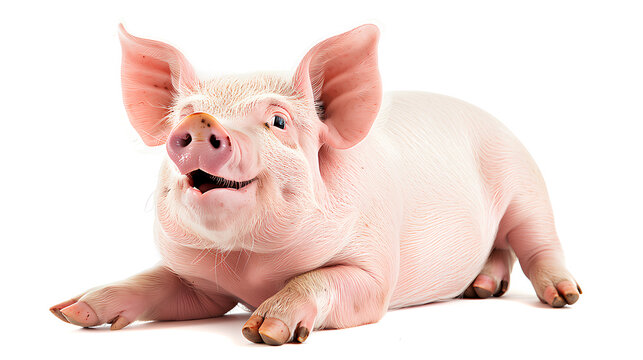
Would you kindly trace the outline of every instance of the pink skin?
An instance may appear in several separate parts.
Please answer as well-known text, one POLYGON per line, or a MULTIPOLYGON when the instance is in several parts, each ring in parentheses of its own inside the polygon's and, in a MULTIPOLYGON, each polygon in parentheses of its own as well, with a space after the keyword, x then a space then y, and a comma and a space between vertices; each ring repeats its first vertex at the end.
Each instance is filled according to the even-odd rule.
POLYGON ((230 137, 226 130, 211 116, 205 113, 194 113, 183 119, 172 131, 166 144, 167 150, 171 159, 177 166, 181 174, 186 174, 191 171, 201 169, 209 173, 218 173, 224 165, 230 161, 233 154, 237 154, 240 152, 233 152, 232 142, 230 137))
POLYGON ((383 96, 377 62, 378 29, 372 25, 366 25, 324 41, 309 50, 291 79, 265 74, 200 81, 185 58, 173 46, 132 36, 119 28, 123 54, 123 97, 131 123, 148 145, 166 144, 168 159, 162 164, 157 191, 155 234, 162 257, 161 265, 129 279, 90 290, 50 309, 60 319, 83 327, 109 323, 117 330, 136 320, 173 320, 221 316, 240 302, 255 311, 241 331, 249 341, 277 345, 292 341, 303 342, 313 329, 350 327, 378 321, 388 309, 415 305, 458 296, 477 297, 501 296, 507 289, 511 270, 516 256, 542 302, 557 307, 576 302, 581 290, 565 267, 544 183, 533 160, 511 133, 488 114, 466 103, 440 95, 417 93, 394 93, 383 96))

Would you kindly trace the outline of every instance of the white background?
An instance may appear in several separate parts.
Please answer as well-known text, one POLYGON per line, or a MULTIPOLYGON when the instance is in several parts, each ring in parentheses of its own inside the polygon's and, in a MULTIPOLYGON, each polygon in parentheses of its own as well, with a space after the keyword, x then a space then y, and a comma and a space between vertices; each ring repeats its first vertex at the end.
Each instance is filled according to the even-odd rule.
POLYGON ((643 147, 640 142, 643 131, 643 13, 635 2, 539 1, 526 5, 515 1, 369 2, 329 1, 192 2, 175 0, 140 3, 132 1, 19 3, 5 4, 0 15, 2 116, 0 149, 2 170, 0 193, 2 296, 2 352, 51 358, 104 358, 150 356, 158 358, 336 357, 404 354, 422 358, 575 358, 582 355, 640 358, 641 286, 643 147), (200 74, 293 69, 308 49, 319 41, 369 21, 381 26, 380 63, 385 90, 423 90, 451 95, 480 106, 504 122, 527 146, 546 178, 569 268, 585 290, 576 306, 554 310, 541 305, 519 267, 515 267, 509 292, 498 300, 457 300, 390 312, 378 323, 348 330, 314 332, 305 344, 276 348, 248 343, 239 331, 248 315, 242 312, 222 318, 188 322, 136 324, 118 332, 80 329, 60 321, 48 313, 48 307, 91 287, 127 277, 154 264, 159 258, 152 240, 153 203, 151 197, 163 148, 147 149, 131 129, 122 106, 120 84, 120 48, 117 36, 117 24, 122 21, 133 35, 166 41, 181 49, 200 74))

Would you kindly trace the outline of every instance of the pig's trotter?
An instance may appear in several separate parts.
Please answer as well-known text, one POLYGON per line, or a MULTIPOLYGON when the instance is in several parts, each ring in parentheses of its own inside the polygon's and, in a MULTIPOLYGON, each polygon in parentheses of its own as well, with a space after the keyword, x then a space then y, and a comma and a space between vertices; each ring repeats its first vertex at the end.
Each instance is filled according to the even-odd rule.
POLYGON ((485 265, 480 273, 463 294, 464 298, 479 298, 483 299, 491 296, 498 297, 502 296, 507 290, 509 284, 511 271, 516 258, 511 249, 494 249, 490 255, 485 265))
POLYGON ((312 330, 320 328, 342 328, 376 322, 384 315, 388 306, 387 299, 391 290, 387 285, 377 281, 383 278, 376 272, 370 273, 356 266, 344 265, 338 265, 322 268, 294 277, 278 292, 260 305, 243 327, 242 332, 249 341, 274 345, 280 345, 290 341, 304 342, 312 330))
POLYGON ((61 312, 68 322, 75 325, 86 327, 95 326, 101 324, 94 310, 86 303, 82 301, 79 301, 61 310, 61 312))
POLYGON ((317 308, 314 300, 309 295, 292 285, 287 285, 284 289, 262 303, 244 325, 242 331, 244 337, 255 343, 264 343, 270 345, 281 345, 290 341, 301 342, 305 341, 313 327, 314 320, 317 315, 317 308))
POLYGON ((571 305, 578 301, 579 297, 582 292, 572 275, 558 262, 548 259, 544 259, 532 264, 529 271, 528 276, 532 283, 540 301, 555 308, 563 307, 568 304, 571 305))
POLYGON ((77 302, 78 300, 82 295, 82 294, 71 299, 58 304, 53 306, 49 309, 52 313, 53 314, 61 320, 65 322, 69 323, 68 319, 62 314, 61 310, 77 302))
POLYGON ((81 295, 51 307, 50 311, 61 320, 78 326, 89 327, 105 324, 111 324, 111 330, 119 330, 136 320, 182 320, 215 317, 222 315, 237 304, 237 302, 215 294, 204 295, 187 286, 183 281, 165 267, 160 266, 119 282, 92 289, 81 295))
MULTIPOLYGON (((83 301, 77 301, 82 297, 80 296, 74 298, 54 306, 49 309, 56 316, 65 322, 84 327, 88 327, 100 325, 103 323, 90 305, 83 301)), ((111 324, 111 330, 119 330, 126 326, 131 322, 123 316, 119 315, 106 323, 111 324)))
MULTIPOLYGON (((95 311, 86 303, 82 301, 79 301, 58 311, 65 318, 62 320, 75 325, 85 327, 90 327, 103 324, 102 323, 95 311)), ((106 323, 111 324, 110 330, 119 330, 130 324, 131 321, 127 320, 124 316, 119 315, 106 323)))
POLYGON ((60 319, 71 324, 84 327, 91 327, 106 324, 111 324, 111 330, 119 330, 126 326, 132 321, 137 319, 146 308, 146 304, 142 298, 134 295, 134 289, 129 289, 125 287, 116 285, 107 285, 109 286, 98 287, 88 291, 82 295, 61 303, 50 308, 51 312, 60 319))

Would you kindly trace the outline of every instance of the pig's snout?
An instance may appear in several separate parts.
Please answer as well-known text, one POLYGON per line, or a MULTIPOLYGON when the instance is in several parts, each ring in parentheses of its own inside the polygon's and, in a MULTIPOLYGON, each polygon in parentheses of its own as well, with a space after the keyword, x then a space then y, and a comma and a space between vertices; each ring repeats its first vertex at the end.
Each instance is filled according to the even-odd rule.
POLYGON ((233 149, 231 140, 229 134, 217 120, 211 115, 199 112, 186 116, 172 131, 169 136, 166 145, 170 159, 176 164, 182 174, 185 174, 196 169, 201 169, 209 173, 213 174, 229 161, 232 156, 233 149))

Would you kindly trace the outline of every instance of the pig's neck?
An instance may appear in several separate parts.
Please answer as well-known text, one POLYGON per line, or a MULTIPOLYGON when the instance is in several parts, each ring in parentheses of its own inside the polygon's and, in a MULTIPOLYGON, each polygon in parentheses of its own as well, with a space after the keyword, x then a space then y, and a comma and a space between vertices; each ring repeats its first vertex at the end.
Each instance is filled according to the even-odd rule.
POLYGON ((251 308, 255 307, 282 287, 292 277, 321 267, 332 262, 348 241, 353 229, 347 228, 341 230, 339 236, 335 225, 328 223, 329 219, 322 214, 313 212, 300 215, 305 219, 297 224, 287 224, 264 221, 265 227, 254 229, 252 234, 242 235, 242 242, 250 241, 250 246, 240 250, 225 251, 213 248, 200 249, 188 246, 184 242, 186 237, 194 236, 181 229, 164 229, 157 221, 156 228, 156 236, 163 264, 201 290, 221 293, 234 297, 251 308))

